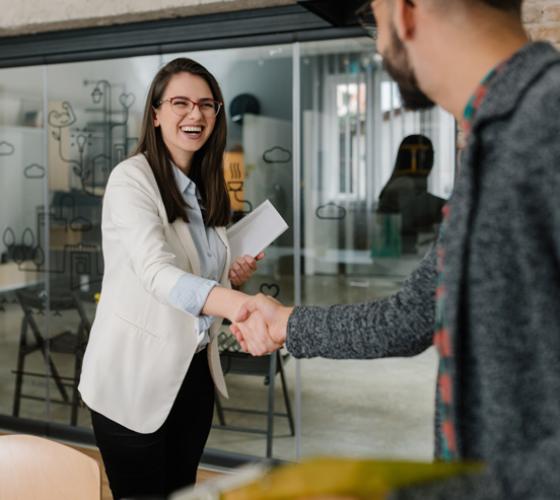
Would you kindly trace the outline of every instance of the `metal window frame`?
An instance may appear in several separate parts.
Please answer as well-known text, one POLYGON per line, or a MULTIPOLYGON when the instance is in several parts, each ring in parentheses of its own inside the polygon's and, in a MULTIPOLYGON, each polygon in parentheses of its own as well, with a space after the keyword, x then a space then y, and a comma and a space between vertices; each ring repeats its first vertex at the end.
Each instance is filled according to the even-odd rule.
POLYGON ((330 23, 299 5, 291 5, 205 15, 89 28, 73 29, 10 37, 0 37, 0 68, 66 63, 82 61, 142 56, 167 53, 258 46, 273 44, 286 44, 295 42, 354 37, 364 35, 360 27, 333 27, 330 23))

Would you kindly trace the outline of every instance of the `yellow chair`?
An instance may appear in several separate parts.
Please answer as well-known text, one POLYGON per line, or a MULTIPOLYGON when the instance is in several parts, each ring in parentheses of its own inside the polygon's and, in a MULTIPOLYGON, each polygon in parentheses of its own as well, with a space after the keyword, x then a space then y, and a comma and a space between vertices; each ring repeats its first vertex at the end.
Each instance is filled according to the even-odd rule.
POLYGON ((50 440, 30 435, 8 435, 0 437, 0 500, 101 500, 101 478, 97 461, 72 448, 50 440))

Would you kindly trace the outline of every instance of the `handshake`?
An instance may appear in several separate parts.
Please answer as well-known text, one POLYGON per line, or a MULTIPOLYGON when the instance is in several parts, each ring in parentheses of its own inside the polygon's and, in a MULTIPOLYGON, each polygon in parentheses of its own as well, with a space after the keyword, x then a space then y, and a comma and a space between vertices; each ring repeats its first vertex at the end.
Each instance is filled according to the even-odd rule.
POLYGON ((287 323, 293 308, 284 306, 273 298, 259 293, 245 302, 238 311, 231 324, 230 330, 236 338, 243 350, 255 356, 261 356, 273 352, 282 347, 285 342, 287 334, 287 323))

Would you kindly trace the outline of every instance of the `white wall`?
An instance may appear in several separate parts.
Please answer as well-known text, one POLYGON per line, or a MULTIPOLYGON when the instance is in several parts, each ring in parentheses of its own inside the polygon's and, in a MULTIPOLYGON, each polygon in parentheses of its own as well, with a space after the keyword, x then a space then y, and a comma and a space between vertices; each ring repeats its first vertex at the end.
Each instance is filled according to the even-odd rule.
POLYGON ((295 4, 297 0, 94 0, 42 0, 38 1, 24 0, 0 0, 0 36, 8 36, 54 30, 116 24, 176 17, 182 17, 222 12, 295 4))

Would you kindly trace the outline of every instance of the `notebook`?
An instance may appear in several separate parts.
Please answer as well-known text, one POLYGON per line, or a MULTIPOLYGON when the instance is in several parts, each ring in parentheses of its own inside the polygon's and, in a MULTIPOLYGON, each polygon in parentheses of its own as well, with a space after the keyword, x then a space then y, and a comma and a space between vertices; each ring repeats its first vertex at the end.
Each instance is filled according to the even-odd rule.
POLYGON ((244 255, 256 256, 269 245, 279 236, 288 229, 288 225, 269 200, 266 200, 242 219, 233 225, 227 230, 227 234, 230 246, 232 261, 238 257, 244 255))

